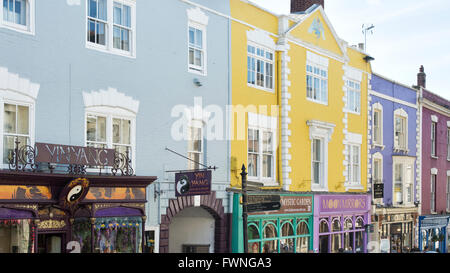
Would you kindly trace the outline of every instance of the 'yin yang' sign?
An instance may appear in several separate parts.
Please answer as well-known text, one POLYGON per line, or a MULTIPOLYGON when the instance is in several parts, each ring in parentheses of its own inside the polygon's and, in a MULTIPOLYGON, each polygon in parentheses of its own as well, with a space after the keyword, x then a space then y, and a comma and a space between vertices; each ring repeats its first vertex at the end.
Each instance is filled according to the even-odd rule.
POLYGON ((61 200, 61 205, 66 208, 71 208, 73 207, 81 201, 83 200, 87 193, 89 189, 89 182, 87 179, 83 178, 79 178, 74 180, 73 180, 65 187, 61 193, 60 202, 61 200))
POLYGON ((211 171, 194 171, 192 172, 188 172, 175 174, 175 187, 176 197, 184 196, 207 195, 211 194, 211 171))

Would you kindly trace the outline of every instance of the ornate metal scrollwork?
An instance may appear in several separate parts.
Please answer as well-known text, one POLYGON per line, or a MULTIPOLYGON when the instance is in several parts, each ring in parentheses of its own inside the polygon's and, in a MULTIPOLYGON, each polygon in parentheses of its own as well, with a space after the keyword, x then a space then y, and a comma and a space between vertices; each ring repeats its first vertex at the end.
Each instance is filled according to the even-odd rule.
POLYGON ((35 161, 36 155, 36 150, 32 146, 26 145, 19 147, 20 142, 16 138, 15 144, 15 148, 12 152, 9 157, 9 169, 13 171, 25 171, 29 167, 33 172, 37 170, 38 165, 35 161))
POLYGON ((86 166, 82 165, 77 165, 72 164, 68 165, 68 173, 72 175, 85 175, 87 171, 86 170, 86 166))
POLYGON ((127 150, 126 154, 124 154, 116 152, 115 155, 114 161, 114 165, 111 171, 115 177, 120 170, 122 176, 132 176, 134 175, 134 171, 131 165, 131 160, 129 156, 129 152, 127 150))

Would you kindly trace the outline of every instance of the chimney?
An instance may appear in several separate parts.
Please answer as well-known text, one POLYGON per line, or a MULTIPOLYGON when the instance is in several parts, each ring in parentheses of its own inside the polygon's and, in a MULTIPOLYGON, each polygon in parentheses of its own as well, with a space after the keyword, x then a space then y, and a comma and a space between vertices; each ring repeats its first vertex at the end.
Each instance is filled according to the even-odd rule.
POLYGON ((421 87, 426 88, 426 75, 424 71, 424 67, 423 64, 420 68, 420 72, 417 75, 417 83, 418 87, 421 87))
POLYGON ((315 4, 320 5, 324 8, 324 0, 291 0, 291 13, 293 14, 300 13, 304 13, 315 4))
POLYGON ((365 50, 365 44, 363 43, 359 43, 358 46, 359 49, 363 51, 365 50))

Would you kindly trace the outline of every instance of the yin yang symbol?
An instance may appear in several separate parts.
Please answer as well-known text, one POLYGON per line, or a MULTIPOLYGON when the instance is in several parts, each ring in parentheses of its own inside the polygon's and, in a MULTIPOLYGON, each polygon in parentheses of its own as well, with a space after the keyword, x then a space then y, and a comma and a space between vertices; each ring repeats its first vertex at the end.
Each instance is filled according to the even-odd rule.
POLYGON ((179 194, 185 194, 189 191, 190 187, 189 180, 187 176, 183 176, 182 179, 179 180, 177 186, 177 190, 179 194))
POLYGON ((67 200, 70 204, 71 203, 79 199, 81 196, 83 192, 83 187, 80 185, 78 185, 71 189, 67 195, 67 200))

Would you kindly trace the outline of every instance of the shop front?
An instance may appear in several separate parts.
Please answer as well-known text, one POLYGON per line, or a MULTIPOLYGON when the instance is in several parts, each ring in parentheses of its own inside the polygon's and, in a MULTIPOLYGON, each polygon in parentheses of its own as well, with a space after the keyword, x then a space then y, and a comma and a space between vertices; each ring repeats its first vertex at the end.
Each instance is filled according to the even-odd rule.
POLYGON ((375 228, 374 240, 378 242, 382 240, 389 240, 389 252, 402 253, 407 253, 416 246, 417 239, 416 232, 416 228, 418 221, 418 208, 380 208, 375 210, 375 214, 372 217, 372 222, 375 228))
MULTIPOLYGON (((312 215, 313 209, 313 196, 300 194, 280 194, 281 200, 281 208, 275 211, 257 212, 249 213, 247 226, 248 242, 248 251, 251 253, 307 253, 311 251, 313 246, 313 219, 312 215)), ((234 205, 233 214, 233 253, 242 253, 244 248, 243 235, 242 206, 240 203, 240 194, 235 194, 233 200, 234 205)))
POLYGON ((450 216, 446 215, 429 215, 427 216, 419 216, 419 246, 420 250, 424 250, 428 246, 428 250, 434 251, 438 251, 442 253, 446 253, 448 249, 447 246, 447 227, 449 223, 450 216))
MULTIPOLYGON (((69 167, 69 172, 49 159, 47 164, 39 166, 42 162, 35 158, 34 150, 27 150, 30 157, 25 161, 20 159, 25 157, 13 157, 16 161, 9 170, 0 171, 0 253, 142 253, 145 218, 146 189, 157 177, 139 177, 122 173, 121 169, 116 168, 116 175, 106 174, 104 169, 101 175, 91 175, 86 172, 86 167, 81 165, 69 167)), ((89 167, 93 169, 93 162, 86 162, 89 167)), ((93 151, 86 151, 86 155, 93 151)))
POLYGON ((366 253, 367 249, 367 227, 370 223, 370 206, 371 202, 370 195, 353 194, 341 195, 324 195, 315 195, 314 202, 315 206, 314 213, 314 248, 315 252, 324 253, 337 253, 341 251, 355 253, 366 253))

